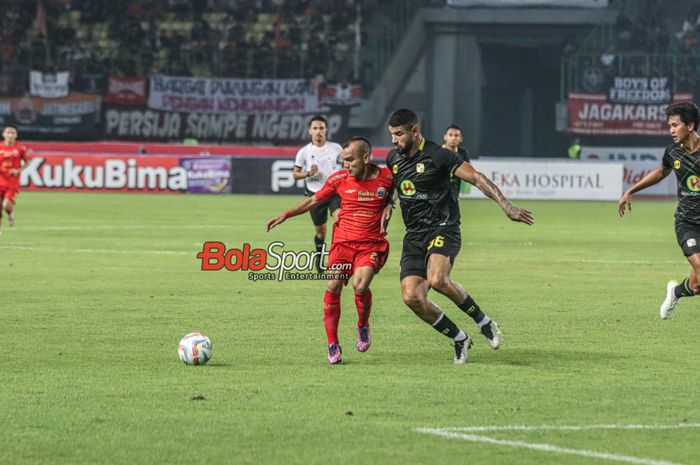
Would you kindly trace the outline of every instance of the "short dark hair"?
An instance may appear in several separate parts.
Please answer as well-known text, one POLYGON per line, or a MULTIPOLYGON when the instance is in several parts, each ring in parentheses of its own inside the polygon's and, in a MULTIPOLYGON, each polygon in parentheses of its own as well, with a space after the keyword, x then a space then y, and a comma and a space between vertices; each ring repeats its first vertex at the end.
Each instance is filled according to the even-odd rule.
POLYGON ((15 125, 10 123, 7 123, 3 125, 3 131, 8 128, 12 128, 16 130, 15 131, 19 132, 18 129, 19 128, 15 125))
POLYGON ((667 106, 665 112, 667 117, 675 116, 679 116, 680 120, 686 125, 692 123, 694 124, 693 130, 697 131, 700 120, 700 111, 697 105, 688 101, 676 103, 667 106))
POLYGON ((354 136, 349 139, 344 143, 342 147, 345 148, 349 147, 353 142, 361 142, 360 147, 363 153, 368 153, 371 157, 371 152, 372 148, 371 144, 366 138, 359 136, 354 136))
POLYGON ((323 122, 326 127, 328 126, 327 119, 320 115, 314 115, 309 122, 308 126, 309 126, 310 128, 314 121, 318 121, 323 122))
POLYGON ((457 130, 461 132, 459 133, 463 132, 462 130, 459 126, 455 124, 452 124, 446 128, 445 133, 451 129, 457 130))
POLYGON ((417 114, 412 110, 404 108, 397 110, 393 112, 389 119, 388 125, 391 127, 410 126, 419 126, 419 120, 417 114))

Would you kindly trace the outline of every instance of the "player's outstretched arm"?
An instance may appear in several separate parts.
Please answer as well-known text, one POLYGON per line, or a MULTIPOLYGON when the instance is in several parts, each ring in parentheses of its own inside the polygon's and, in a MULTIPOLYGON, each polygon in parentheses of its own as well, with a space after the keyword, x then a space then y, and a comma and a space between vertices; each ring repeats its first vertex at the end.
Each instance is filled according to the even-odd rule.
POLYGON ((659 166, 659 167, 650 172, 639 181, 624 192, 618 203, 618 212, 621 217, 625 215, 625 208, 631 212, 632 209, 631 204, 632 195, 637 192, 654 185, 663 180, 672 170, 663 166, 659 166))
POLYGON ((394 189, 388 199, 387 205, 385 207, 382 214, 380 228, 380 233, 383 234, 387 232, 388 225, 395 207, 395 203, 398 198, 398 192, 394 189))
POLYGON ((485 195, 499 204, 505 213, 512 221, 521 222, 530 225, 534 224, 534 219, 531 212, 523 208, 512 204, 492 181, 482 173, 478 171, 469 163, 464 162, 454 171, 455 176, 475 186, 485 195))
POLYGON ((303 200, 293 208, 276 217, 271 218, 266 225, 266 231, 270 231, 271 229, 284 222, 288 218, 302 214, 311 210, 316 207, 319 203, 315 195, 303 200))

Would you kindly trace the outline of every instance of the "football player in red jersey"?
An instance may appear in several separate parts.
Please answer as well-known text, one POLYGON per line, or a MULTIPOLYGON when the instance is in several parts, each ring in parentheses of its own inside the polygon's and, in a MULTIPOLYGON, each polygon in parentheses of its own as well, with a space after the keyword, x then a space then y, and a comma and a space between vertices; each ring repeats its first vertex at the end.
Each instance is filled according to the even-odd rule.
POLYGON ((0 233, 2 230, 2 211, 7 212, 9 225, 14 226, 14 207, 19 190, 19 178, 20 172, 28 165, 28 160, 26 147, 17 143, 18 130, 15 125, 6 124, 2 134, 4 141, 0 149, 0 199, 2 203, 2 209, 0 209, 0 233))
POLYGON ((328 281, 324 299, 324 321, 328 343, 328 360, 330 364, 338 364, 343 360, 337 334, 340 315, 340 298, 342 289, 352 274, 352 283, 355 293, 355 302, 358 313, 357 350, 363 353, 369 349, 371 342, 369 319, 372 303, 372 295, 369 287, 374 275, 384 266, 390 248, 381 222, 383 211, 392 194, 392 171, 386 167, 382 168, 370 162, 371 146, 365 138, 353 138, 343 145, 342 156, 344 169, 331 175, 320 190, 288 211, 268 221, 267 226, 268 231, 291 217, 303 214, 337 193, 341 199, 341 206, 338 220, 335 224, 327 268, 333 276, 328 281))

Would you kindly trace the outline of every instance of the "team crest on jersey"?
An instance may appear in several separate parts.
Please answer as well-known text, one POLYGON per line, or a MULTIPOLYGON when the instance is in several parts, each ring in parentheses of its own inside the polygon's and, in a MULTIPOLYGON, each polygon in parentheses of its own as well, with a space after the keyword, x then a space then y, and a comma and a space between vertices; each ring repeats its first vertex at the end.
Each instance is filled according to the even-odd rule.
POLYGON ((384 198, 384 197, 386 193, 386 189, 383 187, 379 187, 376 192, 377 197, 380 199, 384 198))
POLYGON ((398 165, 394 164, 396 165, 393 165, 392 170, 393 173, 396 174, 398 173, 398 165))
POLYGON ((673 164, 675 170, 676 168, 676 170, 680 169, 681 165, 681 164, 680 160, 675 160, 673 164))
POLYGON ((425 165, 422 163, 417 163, 416 168, 416 172, 420 174, 420 173, 424 173, 425 169, 425 165))
POLYGON ((411 196, 415 195, 416 191, 414 184, 409 180, 403 180, 400 186, 402 193, 406 196, 411 196))
POLYGON ((687 178, 686 183, 687 188, 692 191, 696 192, 700 191, 700 179, 698 176, 692 175, 687 178))

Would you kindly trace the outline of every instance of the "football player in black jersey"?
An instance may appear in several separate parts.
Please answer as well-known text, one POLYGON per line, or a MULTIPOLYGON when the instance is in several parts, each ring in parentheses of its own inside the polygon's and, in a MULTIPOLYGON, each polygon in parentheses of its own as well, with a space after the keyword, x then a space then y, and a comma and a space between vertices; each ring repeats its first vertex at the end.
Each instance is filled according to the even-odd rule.
MULTIPOLYGON (((396 194, 399 198, 406 231, 401 260, 401 280, 403 300, 421 319, 446 336, 454 340, 456 365, 467 362, 471 338, 444 314, 439 307, 428 299, 428 290, 432 288, 449 298, 473 319, 494 349, 499 347, 502 336, 497 324, 486 315, 462 286, 450 279, 450 272, 461 245, 459 201, 451 194, 450 181, 453 175, 474 185, 490 198, 497 202, 511 220, 533 225, 532 213, 509 202, 496 185, 453 152, 423 138, 416 113, 408 109, 401 109, 394 112, 389 119, 389 130, 394 148, 387 156, 387 165, 394 174, 393 182, 396 194)), ((383 228, 391 216, 391 206, 387 206, 383 220, 383 228)))
POLYGON ((678 243, 691 266, 690 276, 679 283, 674 280, 668 281, 666 297, 659 309, 661 319, 668 319, 676 307, 680 298, 700 293, 698 278, 700 274, 700 137, 696 131, 700 122, 700 109, 692 102, 681 102, 667 106, 666 113, 670 133, 674 143, 665 148, 661 165, 628 189, 619 200, 618 209, 620 216, 624 215, 626 207, 631 211, 631 199, 633 194, 658 183, 672 172, 676 174, 678 203, 675 213, 675 229, 678 243))

